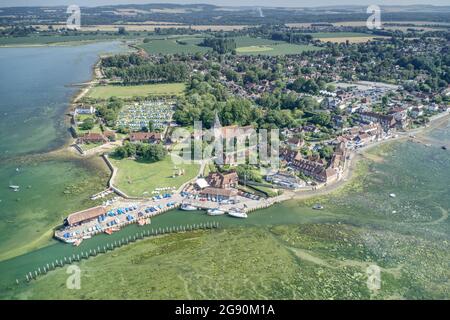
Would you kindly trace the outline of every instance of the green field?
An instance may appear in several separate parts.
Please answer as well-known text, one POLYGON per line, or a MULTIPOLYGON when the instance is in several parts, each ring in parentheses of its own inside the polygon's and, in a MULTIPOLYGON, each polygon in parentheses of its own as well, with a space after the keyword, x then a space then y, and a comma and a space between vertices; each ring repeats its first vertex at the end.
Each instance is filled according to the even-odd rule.
POLYGON ((89 97, 100 99, 107 99, 114 96, 121 98, 131 98, 137 96, 143 97, 152 96, 165 96, 180 95, 184 92, 185 88, 185 83, 165 83, 163 84, 151 84, 131 86, 108 85, 104 86, 97 86, 92 88, 89 93, 89 97))
POLYGON ((78 42, 89 41, 89 42, 96 41, 119 40, 123 40, 136 38, 138 34, 131 33, 122 37, 117 34, 109 33, 99 33, 97 34, 91 34, 69 35, 65 36, 61 35, 32 36, 18 37, 0 37, 0 46, 30 45, 39 45, 62 44, 74 43, 78 42))
POLYGON ((261 46, 254 46, 240 47, 236 49, 237 53, 249 53, 258 52, 256 53, 270 51, 274 50, 273 47, 268 46, 264 45, 259 45, 261 46))
MULTIPOLYGON (((300 45, 290 44, 285 42, 269 40, 270 39, 257 38, 245 36, 235 37, 237 49, 236 50, 238 54, 247 55, 255 55, 259 54, 272 55, 297 54, 309 50, 317 50, 319 47, 300 45)), ((198 46, 198 44, 202 41, 203 37, 181 37, 177 38, 173 38, 154 40, 148 43, 140 45, 141 47, 151 54, 175 54, 180 53, 193 54, 199 52, 204 53, 210 50, 210 48, 198 46), (177 43, 177 41, 184 41, 186 44, 177 43)))
POLYGON ((297 54, 301 53, 305 51, 315 50, 319 50, 321 48, 313 46, 303 45, 290 44, 285 42, 279 41, 275 41, 267 39, 257 38, 243 36, 241 37, 236 37, 235 39, 237 47, 236 52, 242 55, 268 55, 273 56, 280 55, 293 54, 297 54))
POLYGON ((320 32, 316 33, 306 33, 316 38, 333 38, 352 37, 369 37, 373 36, 373 35, 365 33, 351 32, 320 32))
POLYGON ((151 42, 142 44, 141 46, 147 53, 152 54, 178 54, 176 53, 194 54, 198 52, 205 53, 211 49, 197 45, 204 39, 199 37, 194 37, 188 38, 180 37, 178 38, 172 38, 155 40, 151 40, 151 42), (181 44, 179 41, 185 42, 187 44, 181 44))
POLYGON ((318 50, 321 48, 314 46, 304 45, 300 45, 285 43, 278 43, 270 45, 264 45, 241 47, 237 48, 237 53, 243 55, 267 55, 271 56, 284 55, 299 54, 303 52, 308 51, 318 50))
POLYGON ((173 177, 175 165, 172 162, 170 156, 160 162, 152 163, 141 162, 129 159, 120 160, 110 159, 114 166, 119 170, 115 182, 115 186, 126 193, 131 196, 141 196, 147 193, 150 195, 155 188, 168 187, 179 187, 184 183, 192 179, 198 174, 199 166, 195 164, 178 165, 176 168, 185 170, 185 174, 182 176, 173 177))

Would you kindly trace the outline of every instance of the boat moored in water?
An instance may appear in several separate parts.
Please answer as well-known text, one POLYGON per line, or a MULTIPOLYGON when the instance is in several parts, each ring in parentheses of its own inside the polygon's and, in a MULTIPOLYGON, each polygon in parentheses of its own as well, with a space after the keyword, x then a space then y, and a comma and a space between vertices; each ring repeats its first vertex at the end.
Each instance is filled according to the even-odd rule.
POLYGON ((198 210, 198 208, 192 205, 188 204, 182 204, 180 208, 181 210, 186 211, 194 211, 198 210))
POLYGON ((229 210, 228 213, 230 216, 238 218, 245 218, 249 217, 247 215, 244 211, 234 208, 233 208, 229 210))
POLYGON ((312 208, 315 210, 322 210, 325 208, 323 206, 319 204, 315 204, 312 208))
POLYGON ((217 208, 213 209, 208 209, 207 212, 208 215, 213 216, 221 215, 225 214, 225 211, 218 209, 220 208, 217 208))

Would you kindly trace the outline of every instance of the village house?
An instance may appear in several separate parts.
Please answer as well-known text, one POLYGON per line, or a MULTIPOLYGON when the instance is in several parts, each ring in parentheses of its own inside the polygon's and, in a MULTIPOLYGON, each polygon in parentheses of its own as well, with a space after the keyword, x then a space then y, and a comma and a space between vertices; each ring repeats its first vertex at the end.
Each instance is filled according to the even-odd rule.
POLYGON ((411 110, 411 116, 412 118, 416 118, 421 117, 424 113, 423 109, 421 108, 416 107, 411 110))
POLYGON ((385 115, 374 112, 360 112, 359 115, 362 122, 367 123, 379 123, 385 131, 389 131, 391 129, 395 127, 396 123, 394 116, 390 115, 385 115))
POLYGON ((108 131, 104 131, 103 134, 109 141, 116 141, 116 135, 114 131, 112 131, 106 130, 108 131))
POLYGON ((76 108, 75 107, 74 115, 90 115, 95 114, 96 110, 93 106, 85 107, 81 105, 76 108))
POLYGON ((371 135, 366 133, 362 133, 358 135, 354 140, 357 146, 358 145, 365 145, 369 143, 374 141, 376 137, 375 135, 371 135))
POLYGON ((307 176, 311 177, 316 180, 320 182, 328 183, 336 180, 338 176, 336 170, 330 167, 327 168, 324 164, 317 161, 312 161, 308 159, 301 159, 299 160, 295 160, 291 162, 289 166, 293 169, 298 171, 302 173, 307 176))
POLYGON ((388 112, 388 115, 393 115, 396 121, 404 121, 407 119, 407 115, 408 111, 406 108, 399 107, 395 107, 388 112))
POLYGON ((285 172, 278 171, 277 173, 270 175, 266 175, 265 180, 281 187, 291 189, 297 189, 305 185, 299 178, 292 174, 285 172))
POLYGON ((431 104, 427 106, 427 110, 431 112, 435 112, 439 111, 440 108, 438 107, 440 106, 434 103, 432 104, 431 104))
POLYGON ((350 113, 354 113, 361 109, 362 107, 362 106, 357 104, 353 104, 347 107, 347 112, 350 113))
POLYGON ((155 132, 135 132, 130 134, 129 138, 130 142, 135 143, 139 142, 152 143, 157 143, 162 141, 162 137, 161 133, 155 132))
POLYGON ((77 143, 79 144, 92 143, 104 143, 108 142, 108 140, 103 134, 99 133, 93 133, 89 132, 82 136, 81 136, 77 139, 77 143))
POLYGON ((289 147, 293 149, 297 149, 303 147, 304 144, 304 140, 301 139, 296 137, 291 137, 293 138, 289 138, 286 143, 289 147))
POLYGON ((211 173, 207 176, 206 180, 209 185, 210 186, 214 188, 227 189, 235 187, 238 185, 239 179, 237 174, 235 171, 231 171, 227 173, 225 173, 215 172, 211 173))
POLYGON ((333 127, 336 129, 343 129, 347 123, 347 121, 348 117, 343 115, 333 115, 332 118, 333 123, 333 127))
POLYGON ((211 187, 206 187, 200 191, 200 195, 201 195, 208 198, 214 198, 220 200, 226 200, 237 197, 238 191, 235 189, 226 189, 211 187))
POLYGON ((324 100, 325 107, 332 109, 344 110, 347 106, 346 102, 338 98, 332 98, 330 97, 324 100))

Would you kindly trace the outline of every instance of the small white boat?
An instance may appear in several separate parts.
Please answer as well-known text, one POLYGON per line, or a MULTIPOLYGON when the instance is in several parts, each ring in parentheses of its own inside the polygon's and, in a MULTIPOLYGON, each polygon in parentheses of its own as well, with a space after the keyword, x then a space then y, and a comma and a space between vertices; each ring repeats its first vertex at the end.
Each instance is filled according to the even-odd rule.
POLYGON ((85 240, 87 239, 91 239, 91 235, 85 235, 81 238, 85 240))
POLYGON ((312 208, 315 210, 322 210, 325 208, 323 206, 319 204, 315 204, 312 208))
POLYGON ((74 246, 78 246, 82 243, 83 239, 78 239, 74 241, 73 244, 74 246))
POLYGON ((186 211, 194 211, 198 210, 198 208, 189 204, 182 204, 180 208, 181 210, 186 211))
POLYGON ((208 215, 213 216, 221 215, 225 214, 225 211, 221 210, 217 208, 213 209, 208 209, 207 212, 208 215))
POLYGON ((229 215, 233 217, 240 218, 246 218, 248 217, 246 213, 245 212, 238 209, 230 209, 228 212, 229 215))
POLYGON ((396 194, 392 193, 389 195, 391 198, 395 198, 396 196, 396 194))
POLYGON ((20 186, 12 185, 11 185, 8 187, 14 191, 14 192, 18 192, 20 188, 20 186))

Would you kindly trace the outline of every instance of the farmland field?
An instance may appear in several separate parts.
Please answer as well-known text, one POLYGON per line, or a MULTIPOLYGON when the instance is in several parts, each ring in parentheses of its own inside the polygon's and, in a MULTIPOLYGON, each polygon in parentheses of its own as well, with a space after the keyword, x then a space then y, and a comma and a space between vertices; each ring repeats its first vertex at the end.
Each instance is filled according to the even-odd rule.
POLYGON ((315 38, 321 38, 319 39, 328 38, 340 38, 344 37, 348 38, 353 37, 364 37, 371 36, 371 35, 366 33, 348 32, 320 32, 316 33, 307 33, 309 34, 315 38))
POLYGON ((273 49, 273 48, 269 46, 265 46, 259 45, 261 46, 254 46, 240 47, 235 50, 239 53, 248 53, 259 52, 263 52, 272 51, 273 49))
POLYGON ((93 98, 103 99, 107 99, 113 96, 121 98, 131 98, 137 96, 157 96, 180 95, 184 92, 185 88, 185 83, 165 83, 163 84, 151 84, 131 86, 121 86, 113 85, 101 86, 97 86, 91 89, 89 96, 93 98))
POLYGON ((142 44, 141 46, 147 53, 152 54, 175 54, 179 53, 192 54, 199 52, 204 53, 210 50, 206 47, 197 46, 203 39, 199 37, 194 37, 188 38, 180 37, 178 38, 174 38, 151 40, 150 42, 142 44))
MULTIPOLYGON (((301 45, 289 44, 289 43, 267 39, 243 36, 234 38, 236 42, 237 49, 236 50, 238 54, 245 55, 255 55, 259 54, 272 55, 297 54, 309 50, 317 50, 319 47, 301 45)), ((153 40, 151 42, 142 44, 141 47, 150 54, 173 54, 180 53, 193 54, 199 52, 204 53, 212 49, 199 46, 197 45, 202 41, 202 37, 176 37, 178 38, 173 38, 153 40)))
POLYGON ((243 55, 258 55, 258 54, 274 56, 278 55, 299 54, 306 51, 319 50, 321 48, 314 46, 304 45, 300 45, 285 43, 277 43, 272 45, 253 46, 247 47, 241 47, 237 49, 237 53, 243 55))
POLYGON ((141 162, 129 159, 119 160, 111 159, 112 164, 118 169, 117 177, 114 185, 126 193, 130 196, 142 196, 147 194, 150 195, 156 188, 169 187, 179 187, 184 183, 194 178, 197 174, 199 170, 199 166, 196 164, 191 164, 179 165, 175 167, 169 155, 164 160, 153 163, 141 162), (177 172, 178 169, 184 169, 185 171, 184 175, 173 177, 174 172, 177 172))
POLYGON ((70 35, 65 36, 61 35, 41 36, 34 36, 12 37, 0 37, 0 46, 11 46, 22 45, 26 46, 43 45, 68 44, 83 42, 92 42, 114 40, 121 40, 132 39, 138 36, 133 33, 123 36, 117 34, 105 33, 100 33, 98 34, 92 34, 70 35))
POLYGON ((244 37, 236 37, 235 39, 237 47, 236 52, 242 55, 272 55, 270 56, 289 54, 298 54, 310 50, 317 50, 320 48, 313 46, 290 44, 285 42, 279 41, 269 40, 271 39, 256 38, 243 36, 244 37))
POLYGON ((332 32, 328 33, 308 33, 313 37, 323 42, 331 42, 340 43, 348 41, 351 43, 358 43, 367 42, 375 39, 376 38, 384 38, 381 36, 375 36, 368 34, 364 33, 350 32, 337 32, 333 33, 332 32))

